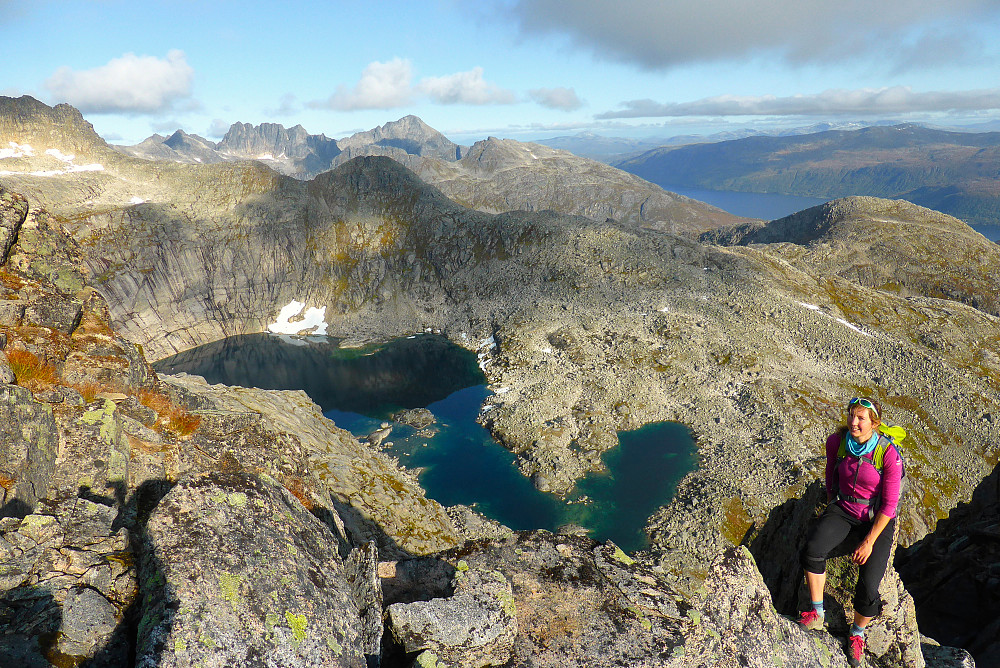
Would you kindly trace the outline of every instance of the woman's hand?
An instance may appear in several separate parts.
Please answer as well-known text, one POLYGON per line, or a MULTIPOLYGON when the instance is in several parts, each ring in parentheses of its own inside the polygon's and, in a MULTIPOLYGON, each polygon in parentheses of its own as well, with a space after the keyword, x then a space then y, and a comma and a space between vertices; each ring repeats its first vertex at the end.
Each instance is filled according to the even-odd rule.
POLYGON ((862 541, 852 554, 852 561, 859 565, 865 564, 871 554, 873 545, 873 541, 869 541, 868 538, 862 541))

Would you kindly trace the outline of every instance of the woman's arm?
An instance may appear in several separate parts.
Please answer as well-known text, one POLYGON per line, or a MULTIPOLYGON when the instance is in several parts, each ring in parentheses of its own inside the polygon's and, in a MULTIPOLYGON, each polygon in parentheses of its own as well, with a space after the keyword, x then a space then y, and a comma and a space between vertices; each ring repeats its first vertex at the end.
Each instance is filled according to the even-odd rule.
POLYGON ((852 554, 852 561, 857 564, 863 564, 867 561, 871 554, 874 543, 889 523, 892 518, 880 512, 876 516, 871 529, 868 534, 855 550, 852 554))

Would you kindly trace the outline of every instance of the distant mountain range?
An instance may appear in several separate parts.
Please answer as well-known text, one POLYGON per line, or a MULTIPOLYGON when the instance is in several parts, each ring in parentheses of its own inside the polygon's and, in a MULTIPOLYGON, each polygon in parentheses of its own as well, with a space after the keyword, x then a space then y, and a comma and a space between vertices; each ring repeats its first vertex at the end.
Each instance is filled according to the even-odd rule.
POLYGON ((340 140, 307 133, 300 125, 289 129, 277 124, 234 124, 218 144, 179 130, 167 138, 156 134, 135 146, 114 146, 120 152, 142 159, 191 164, 204 164, 238 160, 258 160, 281 173, 305 181, 360 156, 387 156, 401 163, 461 205, 487 212, 554 210, 602 221, 610 219, 629 225, 699 233, 718 226, 738 222, 737 217, 709 205, 664 190, 633 175, 600 162, 539 144, 492 137, 469 146, 457 145, 413 115, 340 140))
POLYGON ((754 137, 714 143, 658 148, 620 162, 616 166, 663 186, 795 195, 826 198, 865 195, 905 200, 952 215, 972 224, 1000 224, 1000 132, 969 133, 938 130, 911 124, 885 127, 869 127, 852 131, 836 130, 786 137, 754 137))
MULTIPOLYGON (((668 231, 693 238, 708 230, 746 220, 709 205, 665 190, 638 177, 605 164, 536 144, 490 138, 468 147, 455 144, 413 115, 340 140, 307 133, 300 125, 289 129, 277 124, 234 124, 219 143, 178 130, 167 138, 157 134, 132 147, 109 146, 69 104, 50 107, 30 97, 12 98, 0 96, 0 146, 16 145, 23 148, 0 148, 0 176, 13 184, 32 177, 90 170, 90 180, 108 182, 99 188, 81 186, 82 181, 60 183, 58 196, 48 200, 55 188, 36 195, 52 207, 65 207, 68 201, 93 207, 183 201, 190 167, 234 167, 251 159, 275 178, 283 174, 299 181, 294 188, 359 156, 384 156, 404 165, 457 204, 489 213, 550 210, 603 222, 668 231), (180 186, 168 186, 167 174, 180 176, 180 186), (139 177, 151 170, 162 174, 156 180, 139 177)), ((34 185, 26 182, 24 193, 34 193, 34 185)))
POLYGON ((791 136, 835 130, 853 130, 880 124, 876 123, 852 122, 850 123, 820 123, 803 127, 768 130, 749 128, 744 128, 705 135, 694 134, 644 138, 603 136, 592 132, 583 132, 569 136, 561 136, 548 139, 541 139, 534 142, 609 164, 614 164, 660 147, 721 142, 755 136, 791 136))

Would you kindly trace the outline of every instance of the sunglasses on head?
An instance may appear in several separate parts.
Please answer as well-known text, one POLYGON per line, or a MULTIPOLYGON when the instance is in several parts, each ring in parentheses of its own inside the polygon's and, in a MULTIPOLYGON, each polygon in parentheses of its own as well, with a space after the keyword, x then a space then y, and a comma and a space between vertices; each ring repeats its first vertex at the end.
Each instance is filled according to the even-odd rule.
POLYGON ((859 398, 855 397, 857 398, 852 398, 848 404, 849 408, 855 405, 860 405, 874 412, 875 417, 878 418, 879 416, 879 412, 877 408, 873 402, 869 399, 865 398, 859 398))

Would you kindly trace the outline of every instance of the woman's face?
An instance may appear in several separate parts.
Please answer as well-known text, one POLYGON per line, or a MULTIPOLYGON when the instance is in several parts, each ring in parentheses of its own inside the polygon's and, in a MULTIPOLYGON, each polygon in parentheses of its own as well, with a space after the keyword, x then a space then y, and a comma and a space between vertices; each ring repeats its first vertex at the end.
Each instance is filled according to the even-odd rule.
POLYGON ((868 441, 871 437, 876 425, 872 420, 870 410, 862 406, 856 405, 851 408, 848 422, 848 426, 850 434, 857 442, 862 443, 868 441))

